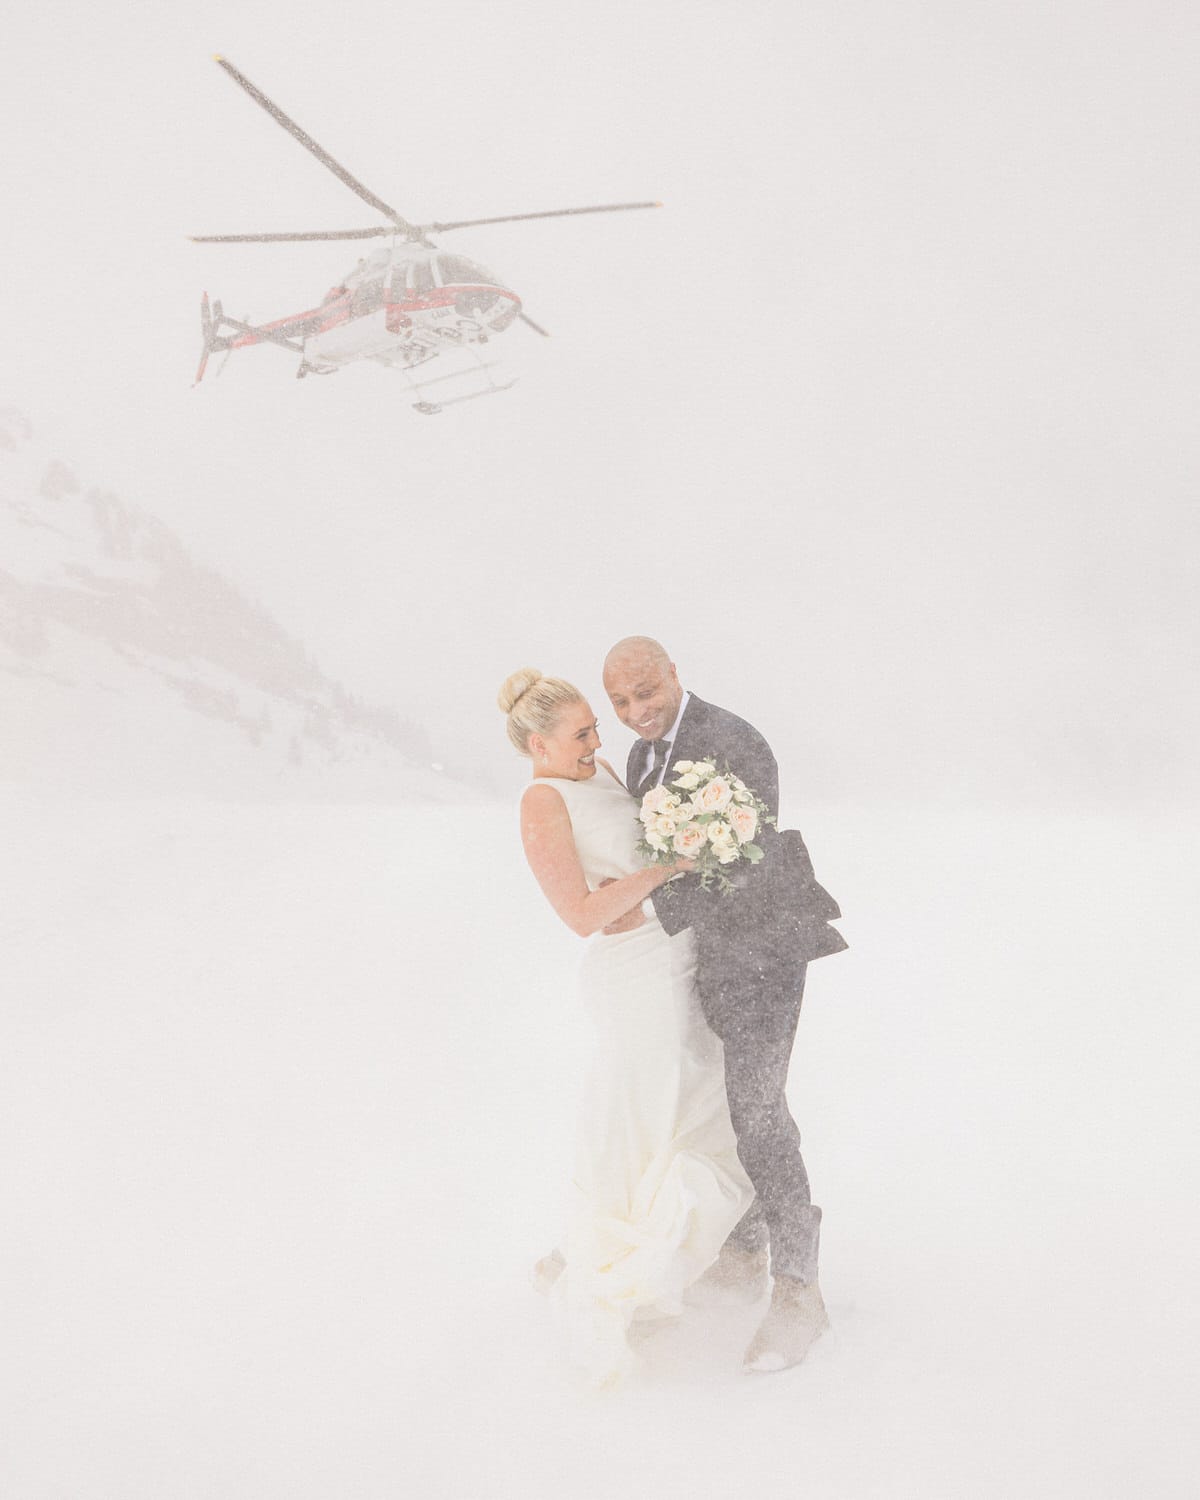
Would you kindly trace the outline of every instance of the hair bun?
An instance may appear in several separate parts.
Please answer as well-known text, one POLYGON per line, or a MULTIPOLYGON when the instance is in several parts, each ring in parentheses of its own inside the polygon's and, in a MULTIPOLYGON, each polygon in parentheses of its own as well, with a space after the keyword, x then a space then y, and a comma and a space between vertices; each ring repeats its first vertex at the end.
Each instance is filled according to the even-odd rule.
POLYGON ((507 678, 501 688, 497 698, 499 709, 508 716, 522 696, 539 681, 544 677, 538 669, 525 668, 514 673, 507 678))

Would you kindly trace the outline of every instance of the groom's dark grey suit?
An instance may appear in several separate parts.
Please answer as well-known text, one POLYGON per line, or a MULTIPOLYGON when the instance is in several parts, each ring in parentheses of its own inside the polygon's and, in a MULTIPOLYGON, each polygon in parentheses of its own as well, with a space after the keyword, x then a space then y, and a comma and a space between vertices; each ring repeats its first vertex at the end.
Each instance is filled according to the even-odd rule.
MULTIPOLYGON (((812 1204, 809 1182, 800 1149, 800 1135, 784 1095, 789 1063, 800 1011, 808 961, 846 948, 846 941, 827 923, 841 913, 833 900, 817 883, 800 833, 765 827, 756 839, 766 855, 758 866, 738 866, 733 893, 702 889, 698 876, 686 876, 657 889, 651 899, 663 928, 672 936, 691 927, 697 940, 697 987, 704 1016, 724 1045, 727 1093, 740 1158, 757 1193, 753 1206, 731 1236, 731 1243, 749 1251, 770 1244, 772 1271, 808 1283, 816 1280, 821 1209, 812 1204)), ((675 761, 712 758, 721 770, 725 765, 765 802, 773 817, 779 813, 778 767, 763 735, 736 715, 691 695, 680 720, 662 779, 669 783, 675 761)), ((638 739, 629 753, 626 780, 631 793, 644 789, 654 744, 638 739)))

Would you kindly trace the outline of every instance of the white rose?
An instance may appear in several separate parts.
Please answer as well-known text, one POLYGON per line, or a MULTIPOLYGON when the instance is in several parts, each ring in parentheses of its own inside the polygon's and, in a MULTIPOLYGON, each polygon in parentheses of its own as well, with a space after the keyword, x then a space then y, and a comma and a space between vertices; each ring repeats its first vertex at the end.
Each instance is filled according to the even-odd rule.
POLYGON ((706 838, 704 828, 693 823, 685 825, 676 832, 672 841, 672 846, 676 853, 685 858, 693 858, 699 854, 705 846, 706 838))
POLYGON ((645 837, 646 842, 654 851, 663 852, 668 848, 666 840, 660 834, 653 830, 647 830, 645 837))
POLYGON ((715 777, 700 789, 693 801, 701 812, 721 812, 733 801, 733 790, 728 781, 721 777, 715 777))
POLYGON ((653 831, 667 839, 671 839, 677 831, 677 824, 675 819, 664 814, 657 815, 650 826, 653 831))
POLYGON ((686 790, 692 790, 698 787, 700 779, 694 770, 685 773, 678 778, 674 780, 672 784, 686 790))
POLYGON ((647 812, 656 813, 662 811, 664 807, 672 798, 672 793, 664 786, 660 785, 648 791, 642 800, 642 810, 643 814, 647 812))
POLYGON ((739 777, 731 777, 732 786, 738 791, 746 791, 745 784, 739 777))
POLYGON ((736 803, 743 804, 751 802, 753 798, 752 794, 743 788, 739 790, 735 790, 733 794, 733 799, 736 803))
POLYGON ((682 760, 674 762, 672 770, 681 774, 689 772, 694 769, 694 763, 688 760, 682 760))
POLYGON ((715 764, 708 760, 693 763, 692 769, 701 779, 715 775, 715 764))
POLYGON ((733 832, 729 824, 720 819, 714 819, 706 826, 706 835, 709 842, 716 846, 732 846, 735 842, 733 832))
POLYGON ((681 803, 672 811, 671 815, 676 819, 677 823, 682 824, 691 821, 696 815, 696 810, 690 801, 681 803))
POLYGON ((755 808, 735 805, 728 810, 727 817, 739 844, 746 843, 753 839, 758 827, 758 815, 755 808))
POLYGON ((740 857, 737 845, 714 845, 714 851, 719 863, 723 865, 736 861, 740 857))

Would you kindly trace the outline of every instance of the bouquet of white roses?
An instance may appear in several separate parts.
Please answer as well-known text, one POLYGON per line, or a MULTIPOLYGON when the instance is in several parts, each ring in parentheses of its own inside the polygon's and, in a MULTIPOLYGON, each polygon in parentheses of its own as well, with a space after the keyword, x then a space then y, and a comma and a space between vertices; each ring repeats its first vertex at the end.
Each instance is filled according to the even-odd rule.
POLYGON ((763 801, 726 767, 720 774, 712 758, 699 761, 675 761, 661 785, 650 790, 643 796, 639 816, 643 832, 637 847, 647 864, 672 864, 679 857, 695 860, 704 888, 716 883, 723 894, 731 890, 734 884, 725 871, 740 860, 756 865, 763 857, 763 849, 753 841, 761 826, 775 821, 763 801))

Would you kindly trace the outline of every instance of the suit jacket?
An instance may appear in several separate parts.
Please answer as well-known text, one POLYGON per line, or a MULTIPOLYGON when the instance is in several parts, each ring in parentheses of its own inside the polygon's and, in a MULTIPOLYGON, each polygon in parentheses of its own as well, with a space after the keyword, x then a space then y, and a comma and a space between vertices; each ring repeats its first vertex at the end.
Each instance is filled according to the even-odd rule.
MULTIPOLYGON (((737 889, 723 896, 714 886, 704 891, 697 876, 686 876, 656 890, 651 898, 663 928, 672 935, 692 926, 696 932, 700 954, 702 987, 705 967, 713 968, 722 953, 744 947, 749 933, 760 949, 769 949, 777 962, 797 964, 844 950, 848 942, 828 923, 841 915, 837 902, 817 882, 801 833, 765 825, 755 840, 764 850, 764 859, 756 866, 740 865, 734 877, 737 889)), ((689 699, 674 742, 664 781, 670 781, 670 767, 676 760, 713 758, 721 769, 725 763, 765 804, 776 819, 779 812, 778 766, 765 738, 745 720, 692 694, 689 699)), ((646 744, 640 738, 631 749, 626 768, 626 784, 632 793, 646 768, 646 744)))

